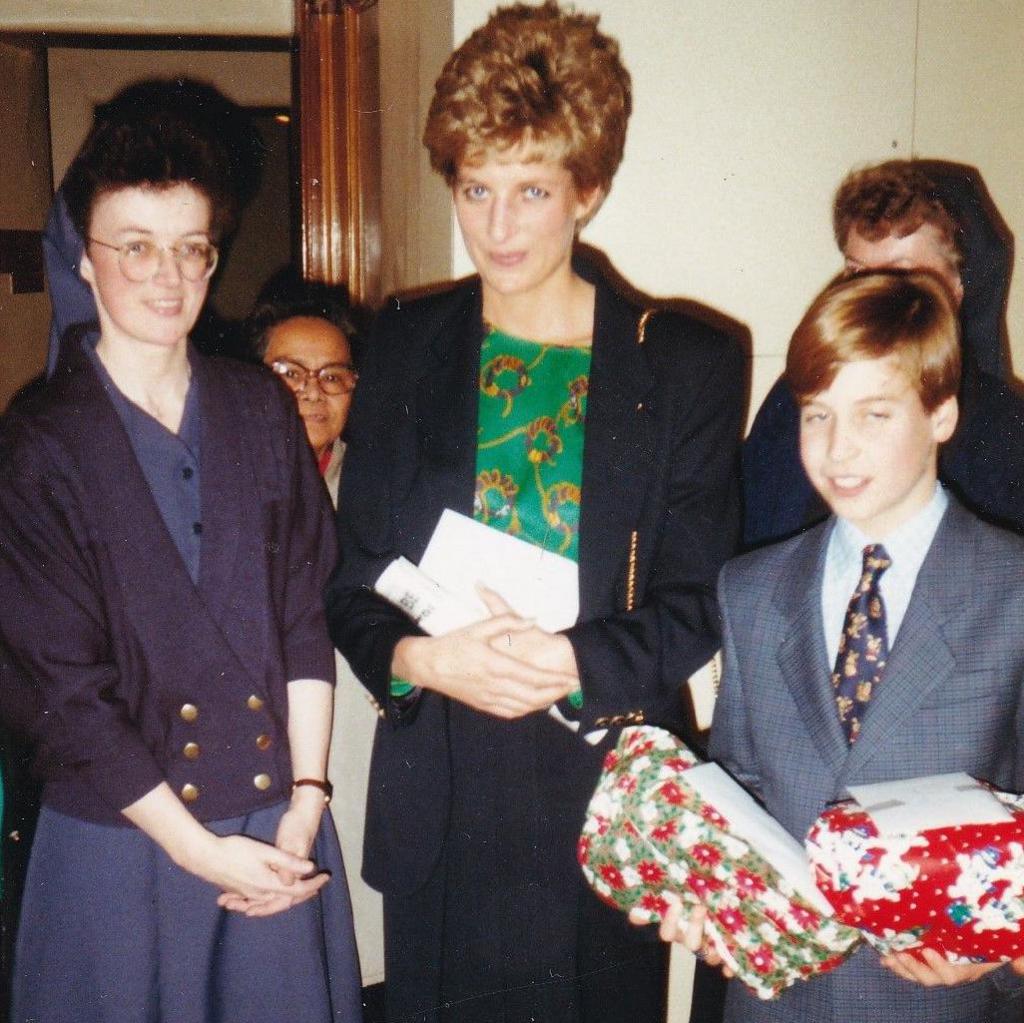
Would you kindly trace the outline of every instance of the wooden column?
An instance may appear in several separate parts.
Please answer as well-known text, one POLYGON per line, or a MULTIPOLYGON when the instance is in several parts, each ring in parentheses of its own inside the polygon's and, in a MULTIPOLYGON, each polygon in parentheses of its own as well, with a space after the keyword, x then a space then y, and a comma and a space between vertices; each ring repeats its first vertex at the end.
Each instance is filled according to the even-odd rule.
POLYGON ((375 0, 296 0, 297 68, 301 194, 301 248, 303 274, 306 279, 347 285, 352 301, 371 305, 380 299, 380 151, 379 76, 375 0))

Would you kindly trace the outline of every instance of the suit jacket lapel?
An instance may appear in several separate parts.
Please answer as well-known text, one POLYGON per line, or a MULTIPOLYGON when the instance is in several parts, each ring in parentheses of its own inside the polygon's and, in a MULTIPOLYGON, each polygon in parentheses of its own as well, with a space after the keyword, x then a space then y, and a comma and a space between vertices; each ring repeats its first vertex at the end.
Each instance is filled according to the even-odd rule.
POLYGON ((637 527, 644 495, 649 491, 645 480, 653 468, 653 426, 656 410, 652 406, 654 381, 641 346, 637 340, 638 311, 612 292, 600 279, 596 284, 595 319, 584 440, 579 546, 580 586, 580 617, 591 617, 600 594, 607 589, 612 568, 621 563, 629 547, 631 531, 637 527))
POLYGON ((265 671, 269 628, 266 610, 259 597, 267 592, 266 563, 260 551, 250 548, 265 532, 260 520, 267 495, 260 492, 255 471, 245 455, 249 448, 239 437, 258 435, 263 426, 259 421, 259 408, 239 408, 239 395, 224 374, 214 372, 207 359, 192 359, 200 386, 201 430, 201 503, 203 537, 198 590, 213 624, 252 677, 261 678, 265 671))
POLYGON ((807 731, 827 766, 837 775, 843 766, 849 747, 840 723, 830 683, 831 666, 828 661, 821 610, 822 577, 832 519, 805 535, 795 553, 792 569, 787 571, 773 594, 773 602, 783 621, 786 634, 777 652, 777 662, 802 717, 807 731), (808 587, 807 580, 816 580, 815 585, 808 587))
POLYGON ((83 469, 96 484, 92 496, 108 542, 109 555, 127 596, 136 591, 136 580, 145 579, 158 590, 157 597, 160 604, 180 604, 185 593, 195 594, 195 588, 187 569, 163 521, 158 507, 136 458, 130 439, 99 375, 84 352, 75 350, 68 362, 68 389, 69 423, 89 422, 89 434, 82 457, 83 469), (159 573, 154 574, 153 565, 160 565, 159 573))
POLYGON ((920 570, 907 611, 891 651, 881 684, 869 703, 857 741, 851 749, 844 765, 843 779, 851 780, 882 749, 890 749, 903 724, 936 689, 947 685, 955 670, 955 657, 946 640, 943 627, 951 612, 966 600, 966 586, 971 574, 970 544, 964 540, 965 532, 955 523, 966 514, 952 499, 920 570), (899 681, 887 685, 889 679, 899 681))
MULTIPOLYGON (((398 436, 395 452, 395 515, 402 502, 415 501, 414 527, 418 535, 402 542, 418 561, 431 535, 441 512, 446 506, 470 517, 473 512, 478 406, 478 375, 483 330, 479 281, 475 278, 455 293, 433 322, 416 326, 424 341, 410 399, 415 411, 407 420, 415 425, 416 436, 398 436), (431 467, 429 472, 419 471, 425 463, 431 467)), ((410 522, 410 517, 399 515, 399 519, 410 522)))
POLYGON ((237 409, 235 396, 223 386, 222 379, 209 372, 202 358, 192 360, 200 390, 201 430, 200 451, 201 505, 203 536, 200 566, 200 589, 214 617, 220 617, 235 592, 235 568, 243 524, 253 515, 252 500, 258 501, 260 496, 254 494, 251 478, 247 479, 244 462, 232 440, 241 418, 237 409))

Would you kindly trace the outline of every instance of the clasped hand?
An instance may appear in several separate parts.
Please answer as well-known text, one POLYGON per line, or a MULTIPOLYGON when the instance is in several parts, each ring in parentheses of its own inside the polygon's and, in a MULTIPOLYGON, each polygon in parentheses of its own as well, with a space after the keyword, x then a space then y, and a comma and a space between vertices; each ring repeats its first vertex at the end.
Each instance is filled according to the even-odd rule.
MULTIPOLYGON (((1001 967, 1002 963, 984 963, 952 964, 934 949, 925 948, 883 956, 880 961, 883 966, 903 979, 928 987, 953 986, 973 982, 1001 967)), ((678 942, 713 966, 721 966, 724 976, 733 977, 733 972, 723 964, 721 957, 706 933, 707 908, 699 905, 687 912, 675 896, 665 895, 671 904, 658 929, 662 940, 678 942)), ((1024 975, 1024 956, 1010 963, 1011 970, 1024 975)), ((646 919, 634 910, 630 915, 631 922, 638 925, 646 924, 646 919)))
POLYGON ((274 846, 243 836, 228 836, 216 839, 219 845, 219 879, 207 877, 224 890, 217 900, 220 907, 252 917, 268 916, 287 910, 313 897, 331 877, 325 872, 314 873, 316 865, 308 858, 318 829, 324 801, 318 790, 297 790, 291 805, 280 819, 274 846))
POLYGON ((458 701, 475 709, 501 718, 512 719, 547 708, 580 687, 572 646, 564 636, 548 633, 514 612, 496 593, 479 586, 479 592, 492 617, 439 637, 409 637, 396 646, 393 667, 394 675, 458 701))

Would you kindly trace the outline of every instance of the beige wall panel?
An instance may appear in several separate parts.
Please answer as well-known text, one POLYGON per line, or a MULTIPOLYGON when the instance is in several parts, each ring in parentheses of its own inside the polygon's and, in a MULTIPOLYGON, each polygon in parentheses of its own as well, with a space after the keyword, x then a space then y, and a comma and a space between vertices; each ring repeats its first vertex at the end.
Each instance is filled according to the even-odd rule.
MULTIPOLYGON (((602 13, 602 26, 619 39, 634 82, 635 107, 625 159, 605 207, 583 237, 606 251, 625 276, 654 295, 692 297, 722 310, 748 325, 754 338, 754 410, 777 373, 788 338, 814 293, 840 267, 830 228, 830 203, 835 187, 850 166, 909 153, 913 97, 914 3, 876 0, 813 2, 802 0, 634 0, 587 0, 578 7, 602 13)), ((455 37, 461 39, 487 16, 491 0, 455 0, 455 37)), ((469 262, 457 245, 456 270, 465 270, 469 262)))
MULTIPOLYGON (((0 44, 0 78, 3 82, 4 101, 0 106, 0 137, 5 141, 0 150, 0 228, 41 231, 49 202, 49 152, 47 142, 45 62, 42 56, 18 47, 0 44)), ((44 367, 49 321, 49 303, 44 292, 12 295, 10 277, 0 274, 0 410, 5 408, 11 396, 44 367)))
POLYGON ((382 273, 384 294, 450 278, 452 261, 450 202, 446 188, 430 170, 427 154, 420 141, 434 81, 452 46, 451 4, 430 0, 383 0, 379 5, 381 54, 382 156, 382 273))
POLYGON ((96 33, 167 34, 180 33, 189 34, 289 36, 293 26, 293 0, 175 0, 169 3, 162 0, 40 0, 3 0, 0 10, 0 28, 33 31, 72 31, 96 33))
POLYGON ((59 182, 92 123, 94 106, 108 99, 123 86, 143 78, 182 74, 213 83, 230 98, 242 106, 289 107, 291 95, 290 58, 288 52, 184 51, 135 51, 68 48, 54 48, 49 51, 49 79, 54 180, 59 182))
POLYGON ((918 94, 915 146, 919 155, 954 160, 976 166, 984 177, 993 201, 1016 238, 1015 264, 1008 313, 1008 325, 1014 367, 1019 377, 1024 369, 1024 191, 1021 182, 1024 159, 1024 6, 1019 0, 922 0, 921 32, 918 53, 918 94))

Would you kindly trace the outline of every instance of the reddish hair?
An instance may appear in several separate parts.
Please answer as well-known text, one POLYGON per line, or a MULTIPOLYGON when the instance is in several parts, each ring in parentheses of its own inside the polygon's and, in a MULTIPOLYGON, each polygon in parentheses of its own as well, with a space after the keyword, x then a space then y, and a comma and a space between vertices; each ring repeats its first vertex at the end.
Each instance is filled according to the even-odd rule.
POLYGON ((896 355, 910 378, 926 411, 931 412, 959 390, 961 360, 958 316, 948 290, 938 276, 925 272, 879 271, 844 279, 830 285, 815 299, 793 335, 787 354, 785 377, 800 405, 830 387, 840 369, 847 363, 896 355))
POLYGON ((607 192, 622 157, 631 105, 631 79, 620 59, 617 41, 597 30, 598 16, 579 14, 550 0, 538 5, 519 3, 500 8, 450 56, 436 83, 423 137, 433 168, 453 186, 460 164, 481 159, 488 151, 507 151, 523 144, 543 158, 558 160, 572 175, 576 188, 583 193, 598 187, 607 192))

